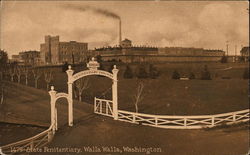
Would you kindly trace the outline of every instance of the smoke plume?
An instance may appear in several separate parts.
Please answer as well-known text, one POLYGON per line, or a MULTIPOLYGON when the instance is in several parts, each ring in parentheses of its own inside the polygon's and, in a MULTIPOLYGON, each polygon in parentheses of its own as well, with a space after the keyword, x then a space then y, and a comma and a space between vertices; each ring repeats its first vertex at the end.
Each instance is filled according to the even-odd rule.
POLYGON ((66 5, 63 7, 69 9, 73 10, 82 11, 82 12, 87 11, 91 11, 96 14, 104 16, 111 18, 120 20, 120 16, 115 13, 109 11, 104 9, 97 8, 90 6, 82 6, 70 5, 66 5))

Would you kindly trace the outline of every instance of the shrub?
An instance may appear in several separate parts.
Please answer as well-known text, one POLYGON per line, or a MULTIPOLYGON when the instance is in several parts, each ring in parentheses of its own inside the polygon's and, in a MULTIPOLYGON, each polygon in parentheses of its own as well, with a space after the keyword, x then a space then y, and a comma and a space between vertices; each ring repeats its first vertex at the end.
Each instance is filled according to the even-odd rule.
POLYGON ((146 70, 144 65, 140 65, 138 69, 137 77, 140 78, 147 78, 148 76, 148 74, 146 70))
POLYGON ((99 65, 100 65, 98 69, 101 70, 105 70, 104 66, 101 62, 99 65))
POLYGON ((223 55, 221 59, 221 63, 227 63, 228 62, 227 57, 228 56, 223 55))
POLYGON ((190 72, 189 77, 189 79, 195 79, 195 74, 192 72, 190 72))
POLYGON ((245 68, 243 75, 243 79, 249 79, 249 69, 247 68, 245 68))
POLYGON ((149 70, 149 77, 153 79, 157 78, 159 76, 159 72, 156 67, 155 67, 151 64, 150 63, 149 70))
POLYGON ((99 63, 103 62, 102 61, 102 56, 101 55, 97 55, 96 57, 96 61, 99 63))
POLYGON ((206 66, 205 64, 204 69, 201 74, 201 80, 211 80, 211 76, 209 70, 208 72, 207 64, 206 66))
POLYGON ((108 69, 108 72, 112 73, 112 72, 114 65, 115 64, 111 64, 108 69))
POLYGON ((133 78, 133 73, 130 67, 129 66, 128 64, 126 67, 125 73, 124 71, 123 77, 127 79, 133 78))
POLYGON ((172 74, 172 79, 180 79, 180 75, 175 69, 174 72, 172 74))
POLYGON ((68 64, 69 63, 65 62, 62 67, 62 72, 66 72, 68 69, 68 64))

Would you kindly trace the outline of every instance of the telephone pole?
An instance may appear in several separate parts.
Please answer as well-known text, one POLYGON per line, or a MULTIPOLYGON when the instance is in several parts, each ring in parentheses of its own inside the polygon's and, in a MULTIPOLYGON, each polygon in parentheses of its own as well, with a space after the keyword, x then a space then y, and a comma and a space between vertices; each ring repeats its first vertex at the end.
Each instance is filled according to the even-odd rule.
POLYGON ((230 42, 226 41, 226 54, 228 58, 229 50, 229 44, 228 43, 230 42))
POLYGON ((237 53, 237 45, 235 45, 235 59, 234 57, 235 61, 236 63, 237 53))

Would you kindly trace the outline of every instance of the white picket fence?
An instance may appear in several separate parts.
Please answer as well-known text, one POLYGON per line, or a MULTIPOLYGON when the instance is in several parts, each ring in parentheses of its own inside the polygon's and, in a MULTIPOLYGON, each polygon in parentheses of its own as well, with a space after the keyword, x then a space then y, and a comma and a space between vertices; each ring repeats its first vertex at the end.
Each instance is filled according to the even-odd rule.
MULTIPOLYGON (((226 124, 230 124, 249 121, 249 112, 250 108, 245 110, 213 115, 207 115, 181 116, 159 115, 146 114, 140 113, 130 112, 122 110, 118 110, 118 120, 127 122, 132 123, 146 125, 160 128, 173 129, 197 129, 209 127, 209 128, 220 125, 226 124)), ((111 100, 107 100, 95 98, 95 104, 94 109, 95 113, 100 114, 106 116, 113 117, 112 102, 111 100)))
POLYGON ((94 113, 95 113, 106 116, 113 117, 113 112, 112 107, 113 105, 111 104, 113 104, 111 100, 108 100, 95 98, 94 105, 94 113))
POLYGON ((3 146, 0 147, 1 151, 5 154, 24 153, 30 152, 31 149, 42 147, 49 143, 53 138, 54 134, 53 127, 51 124, 50 128, 34 136, 27 139, 23 140, 13 143, 3 146), (16 151, 18 152, 15 152, 16 151))
POLYGON ((176 116, 158 115, 154 115, 146 114, 131 112, 120 110, 118 110, 118 120, 123 121, 145 125, 157 127, 161 128, 176 129, 198 129, 206 127, 213 127, 219 125, 226 124, 230 124, 249 121, 249 109, 246 109, 248 110, 244 110, 235 112, 221 114, 213 115, 190 116, 176 116))

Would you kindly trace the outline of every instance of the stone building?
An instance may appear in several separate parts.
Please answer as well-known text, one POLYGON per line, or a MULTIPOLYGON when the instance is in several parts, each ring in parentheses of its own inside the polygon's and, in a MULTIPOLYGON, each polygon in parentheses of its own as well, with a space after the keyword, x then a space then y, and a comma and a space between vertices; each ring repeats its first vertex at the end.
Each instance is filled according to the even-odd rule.
POLYGON ((23 63, 25 65, 32 65, 32 66, 36 65, 40 65, 40 52, 38 51, 33 50, 35 51, 29 51, 19 52, 19 61, 23 63))
POLYGON ((121 42, 121 46, 119 47, 108 47, 98 48, 94 50, 95 55, 100 55, 104 61, 115 61, 113 60, 120 61, 129 63, 134 62, 210 62, 214 61, 215 62, 219 62, 225 53, 224 51, 215 49, 215 50, 206 49, 200 48, 195 48, 189 47, 191 48, 183 47, 168 47, 162 48, 146 46, 134 46, 130 40, 126 39, 122 41, 121 42))
POLYGON ((132 41, 125 38, 122 42, 121 40, 120 46, 123 48, 131 48, 132 46, 132 41))
POLYGON ((43 64, 61 64, 65 62, 70 63, 74 63, 85 62, 86 60, 88 49, 88 44, 74 41, 66 42, 60 42, 59 40, 59 36, 53 36, 47 35, 49 36, 45 36, 45 43, 44 43, 40 45, 41 55, 41 60, 43 64))

